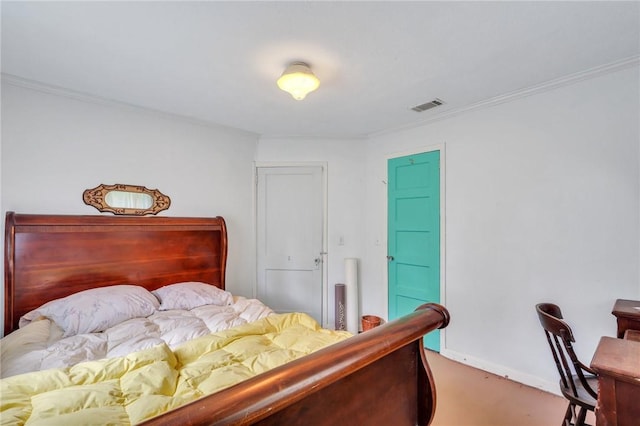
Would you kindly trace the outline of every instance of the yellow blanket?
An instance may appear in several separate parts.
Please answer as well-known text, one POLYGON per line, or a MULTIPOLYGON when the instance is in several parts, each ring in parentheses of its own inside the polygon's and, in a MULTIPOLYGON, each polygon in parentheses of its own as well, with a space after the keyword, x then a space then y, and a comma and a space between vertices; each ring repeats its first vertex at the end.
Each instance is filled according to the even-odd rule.
POLYGON ((58 424, 65 425, 88 424, 135 424, 199 398, 230 386, 243 380, 351 336, 345 332, 323 329, 310 316, 298 313, 270 316, 261 320, 225 331, 202 337, 184 344, 172 352, 167 346, 162 345, 122 357, 82 363, 67 369, 55 369, 13 376, 0 381, 0 424, 58 424))

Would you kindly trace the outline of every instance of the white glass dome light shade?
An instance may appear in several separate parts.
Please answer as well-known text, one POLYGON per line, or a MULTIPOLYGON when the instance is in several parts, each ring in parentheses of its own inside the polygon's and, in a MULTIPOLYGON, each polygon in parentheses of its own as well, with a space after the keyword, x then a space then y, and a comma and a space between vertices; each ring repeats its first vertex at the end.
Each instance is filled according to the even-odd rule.
POLYGON ((307 64, 302 62, 294 62, 287 67, 277 82, 279 88, 291 94, 294 99, 299 100, 303 100, 307 94, 317 89, 320 83, 318 79, 313 73, 307 64))

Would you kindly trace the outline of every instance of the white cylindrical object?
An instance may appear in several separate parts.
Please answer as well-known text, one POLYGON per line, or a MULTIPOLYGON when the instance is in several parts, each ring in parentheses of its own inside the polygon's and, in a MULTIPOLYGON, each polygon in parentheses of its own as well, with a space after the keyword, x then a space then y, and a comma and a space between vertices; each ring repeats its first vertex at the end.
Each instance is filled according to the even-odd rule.
POLYGON ((346 324, 347 330, 353 334, 357 334, 359 331, 360 320, 359 309, 358 274, 358 258, 345 258, 345 276, 346 298, 346 324))

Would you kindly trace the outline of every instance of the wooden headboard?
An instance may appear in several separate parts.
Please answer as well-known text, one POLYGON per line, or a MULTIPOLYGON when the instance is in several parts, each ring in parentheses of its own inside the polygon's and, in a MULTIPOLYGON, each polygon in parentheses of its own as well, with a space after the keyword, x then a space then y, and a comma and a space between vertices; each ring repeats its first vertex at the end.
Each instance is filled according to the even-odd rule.
POLYGON ((134 284, 153 290, 168 284, 187 281, 200 281, 224 289, 227 248, 226 226, 223 217, 202 218, 44 215, 32 215, 7 212, 5 232, 5 294, 4 335, 16 329, 21 316, 47 302, 85 289, 123 284, 134 284))

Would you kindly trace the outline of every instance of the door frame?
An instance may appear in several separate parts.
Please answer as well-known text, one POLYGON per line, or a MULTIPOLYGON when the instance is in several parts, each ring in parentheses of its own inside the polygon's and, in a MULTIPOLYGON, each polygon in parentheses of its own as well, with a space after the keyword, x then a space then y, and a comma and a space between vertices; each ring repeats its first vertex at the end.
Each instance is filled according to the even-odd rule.
MULTIPOLYGON (((445 161, 445 142, 441 143, 394 153, 387 154, 384 159, 385 190, 383 211, 384 217, 383 224, 385 228, 380 235, 385 235, 385 255, 388 255, 388 242, 389 238, 388 231, 388 183, 389 179, 388 172, 388 161, 395 158, 435 151, 439 151, 440 181, 440 289, 440 304, 446 306, 446 254, 445 245, 446 239, 445 216, 445 178, 446 174, 445 161)), ((386 317, 389 318, 389 272, 388 261, 386 261, 384 271, 384 290, 386 294, 386 317)), ((446 349, 446 328, 441 330, 440 337, 440 353, 446 349)))
POLYGON ((322 264, 321 268, 322 276, 322 305, 321 309, 322 319, 322 326, 328 329, 328 220, 328 166, 327 162, 291 162, 269 161, 254 161, 253 166, 253 212, 254 258, 254 267, 255 271, 252 289, 254 299, 257 295, 258 253, 258 229, 257 225, 258 219, 257 204, 258 168, 278 168, 301 167, 321 167, 322 207, 322 245, 320 255, 322 259, 322 264))

